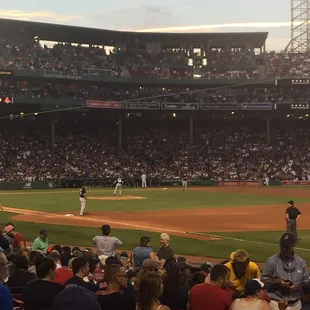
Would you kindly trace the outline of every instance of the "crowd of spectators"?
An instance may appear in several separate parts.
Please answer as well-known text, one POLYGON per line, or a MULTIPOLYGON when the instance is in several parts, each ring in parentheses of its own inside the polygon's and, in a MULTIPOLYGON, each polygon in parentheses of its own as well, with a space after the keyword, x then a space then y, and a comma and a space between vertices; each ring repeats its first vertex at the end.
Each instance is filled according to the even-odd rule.
POLYGON ((122 150, 118 148, 118 123, 111 121, 101 125, 85 116, 71 124, 66 117, 65 123, 58 123, 53 148, 50 134, 39 127, 35 130, 13 128, 0 136, 0 180, 10 181, 51 180, 80 177, 99 180, 114 179, 117 173, 125 178, 141 180, 141 173, 146 172, 149 185, 157 185, 150 180, 180 179, 186 174, 189 178, 212 180, 261 180, 267 177, 271 180, 310 180, 309 141, 310 128, 306 120, 273 121, 270 136, 270 145, 268 145, 265 121, 250 122, 234 121, 212 121, 195 123, 193 135, 193 144, 191 144, 188 121, 175 118, 170 120, 157 122, 148 120, 128 119, 123 122, 122 150))
POLYGON ((292 310, 309 309, 309 275, 306 262, 293 251, 297 241, 295 235, 288 233, 283 234, 280 239, 280 251, 266 261, 262 271, 245 250, 241 249, 232 252, 227 259, 216 265, 208 262, 191 264, 185 257, 177 257, 173 252, 173 239, 166 233, 160 234, 160 245, 157 252, 152 248, 150 236, 141 237, 140 244, 131 251, 120 251, 119 248, 125 246, 117 237, 111 236, 111 227, 105 223, 101 228, 101 234, 93 237, 94 249, 55 245, 48 243, 48 230, 42 229, 33 243, 27 246, 21 233, 17 233, 13 223, 7 223, 0 235, 0 287, 1 309, 6 310, 18 309, 31 310, 48 309, 63 310, 83 310, 87 309, 100 310, 227 310, 242 310, 248 308, 254 310, 292 310), (294 270, 287 267, 294 262, 294 270))
POLYGON ((74 46, 70 44, 57 44, 51 49, 46 46, 43 47, 36 42, 30 42, 27 44, 14 44, 7 42, 2 43, 2 55, 6 63, 5 68, 9 70, 17 70, 31 72, 40 72, 48 74, 53 74, 75 76, 121 76, 121 70, 115 63, 112 55, 107 55, 104 49, 97 47, 90 47, 74 46))
POLYGON ((58 43, 51 48, 42 45, 36 41, 16 41, 12 40, 3 40, 0 46, 1 67, 4 69, 74 76, 124 76, 128 77, 133 76, 163 79, 191 79, 195 78, 216 79, 244 79, 248 80, 281 77, 309 77, 309 65, 310 59, 308 54, 293 54, 285 52, 277 53, 273 51, 258 55, 246 48, 218 49, 212 48, 208 50, 203 48, 196 52, 185 47, 177 49, 163 47, 155 53, 140 44, 127 49, 116 48, 108 51, 101 46, 88 46, 58 43))

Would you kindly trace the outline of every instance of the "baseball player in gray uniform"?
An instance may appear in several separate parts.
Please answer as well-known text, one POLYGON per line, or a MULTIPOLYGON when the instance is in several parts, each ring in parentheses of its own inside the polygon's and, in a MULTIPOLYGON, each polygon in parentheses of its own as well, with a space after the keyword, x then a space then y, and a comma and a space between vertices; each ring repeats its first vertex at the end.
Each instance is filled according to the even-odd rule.
POLYGON ((86 186, 84 185, 83 185, 80 190, 79 193, 80 201, 81 205, 80 216, 83 216, 84 215, 87 204, 86 190, 86 186))
POLYGON ((115 183, 116 183, 114 192, 114 196, 116 196, 117 190, 119 190, 119 196, 123 195, 122 194, 122 186, 123 182, 121 177, 118 177, 118 178, 115 183))

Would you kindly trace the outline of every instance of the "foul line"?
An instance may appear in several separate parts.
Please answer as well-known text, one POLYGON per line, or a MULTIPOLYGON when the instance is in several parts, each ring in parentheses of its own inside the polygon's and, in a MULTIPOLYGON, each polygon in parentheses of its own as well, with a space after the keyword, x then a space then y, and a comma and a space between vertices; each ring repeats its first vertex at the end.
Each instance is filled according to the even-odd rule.
MULTIPOLYGON (((205 233, 188 232, 188 234, 196 235, 213 237, 214 238, 218 238, 235 241, 250 243, 261 245, 265 245, 275 247, 279 247, 279 244, 275 244, 262 242, 250 240, 248 240, 237 238, 230 237, 224 236, 216 235, 205 233)), ((305 251, 310 251, 310 249, 295 247, 295 249, 305 251)))

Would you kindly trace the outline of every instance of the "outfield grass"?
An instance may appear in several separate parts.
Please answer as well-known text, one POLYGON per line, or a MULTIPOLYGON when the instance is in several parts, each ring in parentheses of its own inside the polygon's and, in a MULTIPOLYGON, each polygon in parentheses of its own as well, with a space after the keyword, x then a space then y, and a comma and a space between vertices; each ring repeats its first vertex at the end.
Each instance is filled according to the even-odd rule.
MULTIPOLYGON (((160 190, 156 191, 127 189, 123 191, 123 195, 142 196, 148 198, 144 200, 112 201, 89 200, 87 208, 93 211, 119 211, 123 212, 130 211, 163 210, 200 208, 222 208, 238 206, 278 205, 282 203, 285 205, 288 200, 293 198, 289 196, 285 196, 285 190, 282 196, 265 196, 241 194, 229 193, 218 193, 194 191, 183 192, 182 190, 178 191, 170 191, 160 190)), ((47 193, 41 193, 37 191, 29 191, 23 192, 17 191, 13 191, 9 194, 0 195, 0 201, 1 205, 5 206, 49 212, 66 211, 77 211, 80 207, 78 196, 78 190, 74 191, 67 191, 51 190, 47 193)), ((87 196, 112 196, 113 190, 94 190, 90 189, 87 196)), ((299 198, 297 203, 303 203, 310 202, 310 198, 299 198)))
MULTIPOLYGON (((116 201, 100 201, 90 200, 88 204, 88 210, 95 211, 141 211, 200 208, 226 208, 236 206, 278 205, 283 203, 284 208, 286 201, 293 198, 285 195, 285 188, 282 196, 266 196, 225 193, 216 193, 193 191, 184 192, 180 191, 170 191, 160 190, 156 191, 125 189, 123 195, 142 196, 147 197, 147 200, 116 201)), ((171 245, 175 253, 190 255, 227 258, 232 251, 241 248, 247 249, 254 261, 263 262, 278 251, 277 244, 282 232, 266 232, 253 232, 213 233, 223 236, 224 240, 199 240, 183 237, 172 236, 171 245), (235 240, 241 239, 246 241, 235 240)), ((8 193, 0 193, 0 201, 2 206, 38 210, 48 212, 79 211, 80 206, 78 196, 78 190, 72 190, 28 191, 12 191, 8 193)), ((32 241, 37 235, 39 230, 43 227, 49 229, 49 238, 51 243, 66 244, 84 246, 92 246, 92 237, 100 233, 99 228, 95 228, 42 224, 26 222, 14 221, 18 231, 22 233, 27 240, 32 241)), ((137 245, 142 234, 152 237, 154 250, 158 250, 159 243, 159 234, 145 231, 113 229, 112 234, 124 241, 124 249, 132 249, 137 245)), ((310 251, 305 250, 310 241, 310 231, 301 231, 298 247, 305 249, 295 251, 310 263, 310 251)), ((112 196, 112 190, 88 189, 88 196, 112 196)), ((12 214, 0 211, 0 227, 9 221, 12 214)), ((310 202, 310 198, 297 198, 295 202, 300 203, 310 202)))

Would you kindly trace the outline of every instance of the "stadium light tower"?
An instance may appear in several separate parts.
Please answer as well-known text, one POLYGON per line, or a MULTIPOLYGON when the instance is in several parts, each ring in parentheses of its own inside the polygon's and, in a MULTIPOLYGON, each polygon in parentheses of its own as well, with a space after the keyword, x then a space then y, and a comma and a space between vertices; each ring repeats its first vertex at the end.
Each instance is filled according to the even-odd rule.
POLYGON ((291 0, 291 39, 285 50, 286 51, 290 51, 293 53, 310 51, 310 41, 309 43, 310 37, 310 0, 291 0))

